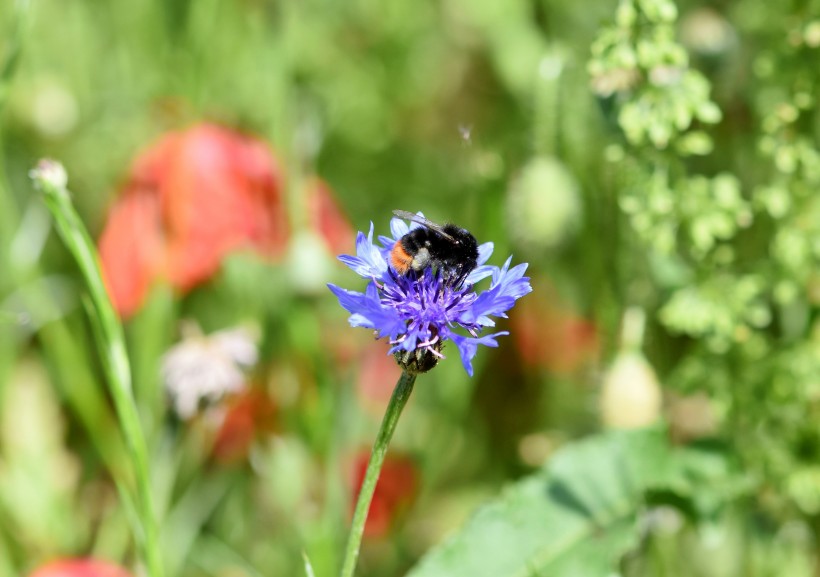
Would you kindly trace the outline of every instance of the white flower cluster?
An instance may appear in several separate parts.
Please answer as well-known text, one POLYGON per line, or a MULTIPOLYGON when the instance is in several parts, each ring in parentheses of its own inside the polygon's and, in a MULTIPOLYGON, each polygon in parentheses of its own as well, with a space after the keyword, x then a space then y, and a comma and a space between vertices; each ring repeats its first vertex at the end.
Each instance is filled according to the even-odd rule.
POLYGON ((238 392, 244 388, 246 380, 244 371, 257 363, 258 351, 255 335, 248 328, 235 328, 216 332, 206 336, 196 330, 196 334, 190 334, 166 353, 162 361, 161 374, 175 411, 179 417, 185 420, 192 418, 197 412, 202 402, 216 402, 226 394, 238 392))

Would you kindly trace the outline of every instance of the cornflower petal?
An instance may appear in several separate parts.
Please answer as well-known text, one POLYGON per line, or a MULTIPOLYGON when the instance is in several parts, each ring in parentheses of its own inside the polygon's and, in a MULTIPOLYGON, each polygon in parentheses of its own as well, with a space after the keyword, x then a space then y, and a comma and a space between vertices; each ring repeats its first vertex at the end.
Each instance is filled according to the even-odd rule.
POLYGON ((482 280, 493 275, 497 269, 497 267, 488 265, 480 265, 475 269, 467 276, 465 280, 465 284, 473 285, 482 280))
POLYGON ((473 376, 472 360, 477 352, 478 345, 480 344, 492 348, 497 348, 498 344, 495 338, 499 336, 504 336, 510 333, 503 331, 490 335, 486 335, 482 337, 467 337, 455 334, 450 334, 450 339, 457 345, 463 365, 469 376, 473 376))
POLYGON ((479 245, 478 249, 479 255, 477 261, 477 265, 484 265, 488 261, 494 250, 494 242, 487 242, 479 245))
POLYGON ((384 253, 385 251, 389 252, 393 247, 397 241, 396 239, 382 235, 379 235, 378 239, 382 246, 382 252, 384 253))
POLYGON ((528 267, 528 263, 522 263, 510 269, 511 257, 509 257, 502 268, 497 275, 494 275, 493 285, 500 285, 504 287, 502 290, 505 294, 512 296, 517 299, 529 293, 532 289, 528 282, 523 276, 528 267))
POLYGON ((337 258, 355 272, 365 278, 374 278, 381 279, 387 271, 387 264, 380 251, 373 243, 373 225, 371 221, 370 233, 366 236, 361 232, 358 231, 356 245, 356 256, 346 255, 341 255, 337 258))
POLYGON ((410 231, 409 227, 407 223, 403 220, 398 218, 392 218, 390 222, 390 228, 393 239, 394 242, 402 237, 410 231))
POLYGON ((405 323, 391 308, 381 304, 376 283, 372 281, 368 286, 365 293, 350 291, 328 283, 329 289, 336 295, 340 303, 351 315, 349 322, 351 326, 368 328, 376 330, 379 337, 392 336, 399 334, 405 329, 405 323))
POLYGON ((474 323, 484 326, 494 326, 494 322, 488 317, 491 315, 506 318, 506 313, 515 303, 517 299, 532 291, 528 277, 522 277, 528 265, 524 263, 510 269, 511 256, 502 268, 493 273, 493 279, 490 289, 480 294, 471 308, 467 310, 460 316, 459 321, 467 324, 474 323))
POLYGON ((482 280, 493 275, 498 269, 498 267, 485 264, 492 254, 495 245, 491 242, 487 242, 480 245, 478 248, 479 255, 477 261, 477 266, 466 278, 464 282, 468 285, 473 285, 482 280))

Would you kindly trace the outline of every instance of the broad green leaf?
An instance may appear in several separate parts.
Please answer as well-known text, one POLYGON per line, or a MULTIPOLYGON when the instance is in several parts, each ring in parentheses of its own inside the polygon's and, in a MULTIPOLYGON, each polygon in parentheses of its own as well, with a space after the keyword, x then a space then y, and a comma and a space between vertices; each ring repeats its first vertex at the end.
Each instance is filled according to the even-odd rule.
POLYGON ((635 518, 647 489, 669 485, 674 475, 670 451, 663 432, 656 429, 628 432, 612 432, 568 446, 553 457, 545 469, 509 487, 498 500, 481 508, 463 530, 427 555, 416 568, 409 573, 409 577, 450 577, 456 575, 467 575, 471 577, 606 576, 615 573, 619 559, 638 542, 639 530, 635 518))

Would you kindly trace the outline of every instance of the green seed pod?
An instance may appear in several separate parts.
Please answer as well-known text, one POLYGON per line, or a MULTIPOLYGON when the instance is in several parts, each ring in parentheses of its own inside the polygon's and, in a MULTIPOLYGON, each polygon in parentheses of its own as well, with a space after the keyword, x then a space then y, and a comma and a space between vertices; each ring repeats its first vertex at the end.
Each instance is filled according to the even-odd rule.
POLYGON ((538 253, 557 248, 566 242, 578 228, 582 210, 577 181, 561 162, 553 158, 541 157, 534 159, 527 164, 510 188, 506 201, 507 220, 514 241, 524 248, 538 253))

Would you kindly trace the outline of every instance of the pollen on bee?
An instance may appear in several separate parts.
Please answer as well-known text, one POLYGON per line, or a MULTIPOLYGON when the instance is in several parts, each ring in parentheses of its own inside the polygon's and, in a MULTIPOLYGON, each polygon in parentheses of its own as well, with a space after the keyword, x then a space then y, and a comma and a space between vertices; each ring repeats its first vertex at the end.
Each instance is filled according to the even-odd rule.
POLYGON ((401 241, 397 241, 394 245, 393 249, 391 250, 390 257, 391 264, 395 270, 401 274, 405 274, 409 269, 414 258, 406 252, 401 243, 401 241))

